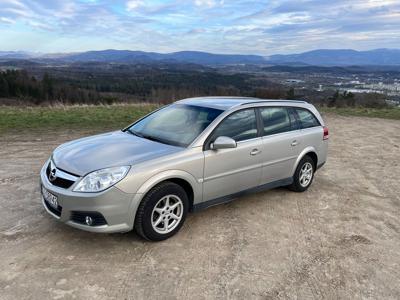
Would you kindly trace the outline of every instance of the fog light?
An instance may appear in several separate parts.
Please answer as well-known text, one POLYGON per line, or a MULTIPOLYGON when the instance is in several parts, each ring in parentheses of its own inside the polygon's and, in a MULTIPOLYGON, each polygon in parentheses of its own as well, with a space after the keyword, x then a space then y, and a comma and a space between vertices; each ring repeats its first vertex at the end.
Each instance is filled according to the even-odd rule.
POLYGON ((90 216, 86 216, 85 219, 86 224, 90 226, 93 224, 93 220, 90 216))

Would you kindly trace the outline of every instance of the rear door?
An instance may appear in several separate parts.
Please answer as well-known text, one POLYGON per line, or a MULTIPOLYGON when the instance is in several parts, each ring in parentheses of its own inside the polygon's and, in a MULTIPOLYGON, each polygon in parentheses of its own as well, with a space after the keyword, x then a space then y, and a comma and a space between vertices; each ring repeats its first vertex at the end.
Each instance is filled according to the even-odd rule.
POLYGON ((252 108, 234 112, 221 121, 212 134, 208 143, 206 143, 204 152, 205 160, 204 170, 203 197, 204 201, 215 199, 242 191, 259 185, 261 176, 261 151, 262 143, 257 124, 256 110, 252 108), (237 147, 231 149, 209 150, 209 142, 213 141, 220 136, 226 136, 234 139, 237 143, 237 147))
POLYGON ((300 153, 301 145, 301 140, 299 139, 300 129, 293 108, 289 107, 281 107, 275 106, 273 107, 261 107, 259 110, 262 122, 262 151, 261 158, 263 166, 262 167, 261 184, 265 184, 292 177, 292 171, 297 158, 300 153))

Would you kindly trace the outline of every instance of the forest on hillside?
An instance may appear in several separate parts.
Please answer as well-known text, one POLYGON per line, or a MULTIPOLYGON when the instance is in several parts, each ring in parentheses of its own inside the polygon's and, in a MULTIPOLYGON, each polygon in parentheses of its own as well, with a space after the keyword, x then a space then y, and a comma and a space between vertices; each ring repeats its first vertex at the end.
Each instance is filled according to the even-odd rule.
POLYGON ((168 103, 180 99, 189 97, 218 95, 231 96, 246 96, 270 99, 303 99, 318 105, 336 107, 352 107, 356 106, 369 107, 382 107, 386 106, 384 95, 374 94, 356 94, 332 90, 319 93, 312 90, 298 90, 279 84, 270 81, 264 77, 249 73, 225 73, 206 68, 197 70, 190 67, 162 66, 153 66, 101 65, 89 65, 78 66, 17 69, 7 69, 0 72, 0 104, 7 105, 92 104, 108 104, 126 102, 168 103))

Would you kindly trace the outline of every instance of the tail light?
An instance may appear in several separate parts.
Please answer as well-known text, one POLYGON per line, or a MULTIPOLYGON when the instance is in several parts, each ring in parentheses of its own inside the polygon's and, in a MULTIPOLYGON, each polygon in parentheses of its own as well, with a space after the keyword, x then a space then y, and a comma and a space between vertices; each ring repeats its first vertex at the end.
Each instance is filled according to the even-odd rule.
POLYGON ((324 126, 323 129, 323 140, 328 140, 329 138, 329 134, 328 127, 324 126))

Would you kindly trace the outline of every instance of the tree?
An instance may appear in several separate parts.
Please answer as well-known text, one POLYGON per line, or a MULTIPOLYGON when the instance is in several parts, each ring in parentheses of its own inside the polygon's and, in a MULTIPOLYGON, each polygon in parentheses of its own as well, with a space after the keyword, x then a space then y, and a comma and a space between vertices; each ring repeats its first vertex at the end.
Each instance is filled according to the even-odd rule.
POLYGON ((9 97, 9 86, 7 81, 1 73, 0 74, 0 97, 9 97))
POLYGON ((42 89, 44 98, 47 100, 53 99, 54 93, 53 81, 49 75, 48 73, 45 73, 42 80, 42 89))
POLYGON ((267 99, 283 99, 285 96, 286 95, 284 90, 280 87, 270 87, 266 88, 256 89, 255 94, 254 96, 258 98, 267 99))
POLYGON ((286 94, 286 98, 289 99, 293 99, 294 101, 295 97, 295 91, 293 87, 289 89, 286 94))

